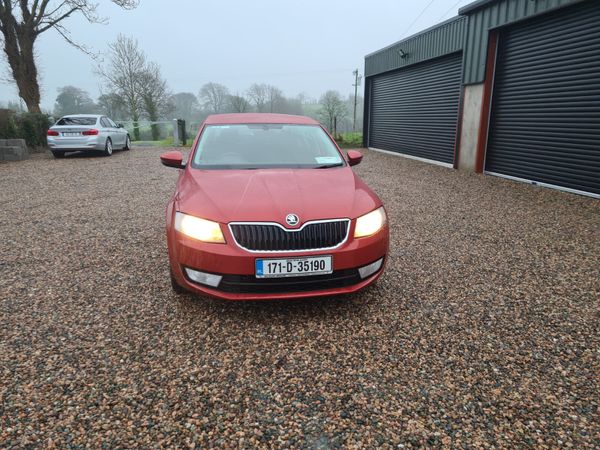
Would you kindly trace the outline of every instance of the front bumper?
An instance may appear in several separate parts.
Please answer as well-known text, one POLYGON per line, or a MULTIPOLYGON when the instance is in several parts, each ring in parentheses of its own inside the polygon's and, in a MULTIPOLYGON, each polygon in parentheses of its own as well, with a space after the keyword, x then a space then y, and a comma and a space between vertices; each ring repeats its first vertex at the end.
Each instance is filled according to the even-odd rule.
MULTIPOLYGON (((167 230, 170 263, 173 274, 178 284, 190 291, 229 300, 255 300, 300 298, 346 294, 358 291, 377 280, 383 272, 388 249, 389 231, 387 226, 374 236, 358 239, 350 239, 340 247, 332 250, 287 253, 283 252, 251 253, 237 246, 228 230, 224 230, 227 244, 207 244, 189 238, 173 229, 167 230), (333 274, 301 277, 256 279, 255 274, 255 259, 295 257, 331 255, 333 259, 333 274), (211 274, 223 276, 217 288, 192 281, 185 273, 186 268, 211 274), (379 270, 363 279, 357 270, 380 259, 384 259, 379 270)), ((350 231, 352 237, 354 231, 352 223, 350 231)))

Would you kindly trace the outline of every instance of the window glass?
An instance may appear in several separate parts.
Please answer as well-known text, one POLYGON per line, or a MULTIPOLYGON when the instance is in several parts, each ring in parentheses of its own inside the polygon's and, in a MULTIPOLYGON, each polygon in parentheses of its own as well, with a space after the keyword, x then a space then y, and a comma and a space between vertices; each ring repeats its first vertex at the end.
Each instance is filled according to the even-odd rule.
POLYGON ((59 126, 64 125, 87 125, 85 126, 94 125, 97 123, 97 119, 94 117, 63 117, 55 124, 59 126))
POLYGON ((247 169, 270 168, 312 168, 344 165, 344 161, 336 147, 320 126, 316 125, 260 124, 237 124, 233 125, 207 125, 196 148, 192 167, 204 169, 247 169))

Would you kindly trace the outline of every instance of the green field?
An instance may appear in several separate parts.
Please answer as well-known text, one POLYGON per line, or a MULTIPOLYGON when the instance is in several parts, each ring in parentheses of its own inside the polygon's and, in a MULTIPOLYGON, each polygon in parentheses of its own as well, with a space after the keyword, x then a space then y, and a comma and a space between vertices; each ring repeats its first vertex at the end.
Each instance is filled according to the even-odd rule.
MULTIPOLYGON (((133 144, 137 146, 156 147, 173 147, 174 140, 173 136, 168 136, 167 138, 159 141, 143 140, 137 141, 133 141, 133 144)), ((190 148, 193 142, 193 139, 188 138, 185 147, 190 148)))
POLYGON ((363 136, 361 132, 351 132, 347 133, 342 133, 337 137, 336 141, 340 147, 345 148, 359 148, 363 146, 362 142, 363 140, 363 136))

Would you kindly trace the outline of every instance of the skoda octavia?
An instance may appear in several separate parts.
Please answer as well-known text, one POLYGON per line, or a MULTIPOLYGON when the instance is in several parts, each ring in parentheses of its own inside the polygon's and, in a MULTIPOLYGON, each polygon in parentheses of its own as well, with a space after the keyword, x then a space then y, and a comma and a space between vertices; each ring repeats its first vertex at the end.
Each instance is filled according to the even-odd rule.
POLYGON ((388 249, 389 231, 384 208, 380 199, 350 168, 361 161, 362 154, 351 150, 344 156, 332 138, 318 122, 306 117, 272 114, 225 114, 209 116, 203 123, 187 161, 179 150, 161 154, 163 165, 180 169, 176 189, 167 206, 166 227, 172 286, 177 293, 189 291, 231 300, 271 299, 333 295, 354 292, 374 282, 382 273, 388 249))

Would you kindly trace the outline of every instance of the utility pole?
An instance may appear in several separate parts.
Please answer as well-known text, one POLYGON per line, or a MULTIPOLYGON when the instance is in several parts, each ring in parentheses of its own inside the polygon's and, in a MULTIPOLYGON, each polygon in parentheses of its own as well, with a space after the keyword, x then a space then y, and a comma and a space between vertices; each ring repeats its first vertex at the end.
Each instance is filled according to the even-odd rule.
POLYGON ((362 76, 359 76, 359 72, 357 68, 356 70, 352 72, 355 77, 355 81, 353 85, 355 89, 354 102, 353 124, 353 132, 357 131, 356 130, 356 118, 357 102, 357 98, 358 86, 360 86, 361 82, 362 76))

